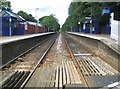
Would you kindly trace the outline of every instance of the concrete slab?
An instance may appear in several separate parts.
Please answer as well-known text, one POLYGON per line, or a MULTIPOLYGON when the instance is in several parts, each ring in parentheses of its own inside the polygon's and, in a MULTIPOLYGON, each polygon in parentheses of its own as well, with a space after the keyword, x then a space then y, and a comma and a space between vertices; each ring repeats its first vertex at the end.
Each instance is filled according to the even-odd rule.
POLYGON ((94 39, 101 40, 99 39, 104 39, 108 38, 109 40, 110 36, 109 35, 105 35, 101 34, 103 35, 98 34, 100 35, 96 34, 87 34, 74 32, 67 32, 69 33, 78 35, 83 36, 94 39))
POLYGON ((114 75, 116 76, 112 76, 106 75, 108 76, 85 76, 86 80, 87 78, 88 83, 90 86, 91 87, 103 87, 113 83, 116 82, 120 81, 120 76, 114 75))
POLYGON ((66 84, 63 89, 72 89, 70 88, 75 89, 88 89, 88 88, 84 86, 86 85, 80 84, 66 84))

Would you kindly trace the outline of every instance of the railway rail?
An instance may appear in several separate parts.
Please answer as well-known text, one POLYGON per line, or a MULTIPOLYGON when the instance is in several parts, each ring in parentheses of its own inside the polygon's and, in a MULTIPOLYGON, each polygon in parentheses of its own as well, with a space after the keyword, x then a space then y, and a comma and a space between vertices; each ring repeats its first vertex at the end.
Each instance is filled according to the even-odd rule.
POLYGON ((60 34, 55 43, 51 49, 46 56, 42 64, 37 68, 35 72, 26 85, 25 88, 31 87, 44 88, 49 88, 47 87, 56 88, 66 88, 66 86, 75 84, 76 86, 77 84, 81 86, 82 84, 82 82, 80 76, 79 76, 76 68, 71 58, 72 56, 69 52, 67 48, 67 45, 65 44, 65 40, 62 34, 60 34), (36 81, 38 82, 35 82, 36 81))
POLYGON ((28 53, 35 48, 42 44, 49 39, 45 39, 47 40, 44 40, 38 44, 28 50, 20 55, 14 59, 1 66, 0 65, 0 69, 3 69, 5 67, 10 65, 10 64, 23 56, 28 53))
POLYGON ((6 66, 10 64, 16 60, 17 59, 21 57, 22 55, 23 57, 25 53, 26 54, 32 50, 46 41, 47 39, 48 38, 56 33, 52 33, 52 32, 50 33, 45 33, 37 34, 22 36, 16 36, 8 38, 9 37, 3 37, 3 38, 0 42, 1 47, 1 51, 2 55, 1 56, 2 60, 0 65, 0 69, 1 69, 6 66))
POLYGON ((65 37, 67 41, 72 54, 74 55, 73 58, 74 60, 75 58, 74 63, 76 63, 76 65, 78 69, 79 73, 81 73, 84 80, 83 80, 86 85, 91 88, 92 86, 92 88, 95 87, 102 87, 110 83, 114 82, 119 81, 118 76, 119 78, 119 74, 118 70, 115 69, 110 65, 101 59, 102 58, 98 56, 100 55, 94 55, 94 53, 87 49, 86 49, 85 45, 82 44, 77 41, 76 38, 72 37, 73 36, 69 34, 65 34, 65 37))
POLYGON ((5 66, 1 69, 3 81, 1 81, 0 85, 1 85, 3 89, 8 88, 19 88, 17 87, 21 88, 19 87, 24 86, 25 83, 29 78, 35 70, 39 64, 45 56, 49 50, 52 45, 53 45, 57 35, 53 35, 53 36, 50 37, 52 38, 49 38, 43 41, 34 47, 35 48, 29 49, 32 50, 26 53, 22 56, 17 59, 11 63, 5 66), (5 78, 4 79, 4 74, 6 74, 6 76, 5 77, 7 76, 7 78, 5 78), (7 75, 7 74, 7 72, 11 73, 7 75))
MULTIPOLYGON (((100 58, 99 56, 94 55, 94 53, 89 51, 85 46, 77 42, 72 36, 68 34, 64 34, 60 33, 58 37, 57 36, 58 34, 49 40, 47 41, 50 41, 42 44, 37 47, 36 48, 37 51, 36 51, 34 50, 32 54, 28 54, 25 58, 29 58, 32 56, 33 56, 30 62, 30 63, 30 64, 34 64, 34 66, 28 67, 31 66, 26 64, 27 62, 29 65, 29 62, 27 60, 25 64, 23 62, 22 64, 27 65, 26 67, 21 65, 18 66, 20 67, 12 67, 10 68, 15 70, 13 74, 12 74, 2 83, 3 89, 7 87, 14 88, 20 88, 22 89, 30 87, 43 88, 62 88, 64 89, 68 87, 86 87, 87 89, 91 89, 94 87, 101 88, 109 84, 117 81, 117 77, 119 76, 119 72, 100 58), (34 55, 34 53, 40 54, 40 52, 41 52, 41 57, 40 55, 38 56, 34 55), (35 63, 31 63, 35 59, 35 57, 37 61, 33 62, 35 63), (45 47, 43 46, 48 45, 45 47), (42 51, 39 51, 38 50, 39 49, 40 50, 42 51), (44 50, 42 49, 43 47, 44 49, 44 50)), ((9 67, 7 70, 9 69, 10 71, 9 67)))

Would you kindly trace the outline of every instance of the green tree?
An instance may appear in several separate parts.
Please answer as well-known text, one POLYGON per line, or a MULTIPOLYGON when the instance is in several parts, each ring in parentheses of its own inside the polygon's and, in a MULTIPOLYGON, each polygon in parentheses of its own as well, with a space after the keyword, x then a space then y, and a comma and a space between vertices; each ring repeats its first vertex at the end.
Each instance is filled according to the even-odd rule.
POLYGON ((109 8, 111 12, 115 12, 115 15, 116 19, 120 19, 120 2, 113 2, 115 3, 111 2, 71 2, 71 3, 68 10, 69 14, 69 15, 65 22, 62 26, 62 30, 70 30, 72 27, 72 29, 76 29, 77 28, 78 30, 79 25, 78 27, 78 22, 82 23, 81 24, 80 28, 81 26, 82 28, 82 24, 85 22, 86 18, 84 17, 92 17, 92 19, 96 19, 98 20, 100 25, 104 25, 108 24, 110 15, 106 16, 102 15, 101 12, 102 14, 102 10, 104 7, 108 7, 109 8))
POLYGON ((21 10, 21 12, 20 10, 17 14, 21 16, 27 21, 37 22, 37 21, 31 14, 27 14, 27 13, 21 10))
POLYGON ((9 1, 0 1, 0 9, 9 11, 13 11, 11 9, 11 5, 9 1))
POLYGON ((55 17, 53 14, 49 16, 45 16, 39 19, 39 21, 41 24, 43 26, 49 30, 51 29, 55 31, 59 31, 60 30, 60 26, 58 22, 58 19, 56 18, 55 17))

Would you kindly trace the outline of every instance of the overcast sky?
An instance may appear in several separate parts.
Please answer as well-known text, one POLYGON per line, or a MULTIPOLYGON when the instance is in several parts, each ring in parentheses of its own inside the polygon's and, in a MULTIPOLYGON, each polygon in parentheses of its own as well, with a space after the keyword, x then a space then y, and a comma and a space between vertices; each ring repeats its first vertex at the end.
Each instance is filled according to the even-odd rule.
POLYGON ((55 14, 55 17, 60 21, 58 22, 62 25, 65 21, 68 16, 68 8, 70 4, 72 1, 73 0, 8 0, 11 1, 12 8, 15 13, 16 13, 20 10, 22 10, 28 13, 28 14, 32 14, 35 18, 36 14, 35 13, 35 8, 39 8, 39 10, 37 10, 37 17, 40 18, 40 17, 52 14, 55 14))

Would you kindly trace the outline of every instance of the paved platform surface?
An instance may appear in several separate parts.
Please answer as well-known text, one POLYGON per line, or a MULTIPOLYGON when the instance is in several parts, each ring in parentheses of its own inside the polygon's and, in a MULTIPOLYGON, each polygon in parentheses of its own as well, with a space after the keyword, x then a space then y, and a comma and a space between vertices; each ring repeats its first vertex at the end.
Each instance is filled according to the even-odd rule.
POLYGON ((99 40, 110 47, 111 48, 117 52, 120 53, 120 44, 119 46, 118 41, 115 40, 110 38, 110 35, 102 34, 86 34, 74 32, 67 32, 69 33, 82 36, 85 37, 87 37, 93 39, 99 40))
POLYGON ((44 33, 32 34, 23 35, 15 36, 0 36, 0 44, 7 43, 7 42, 11 42, 24 39, 35 37, 44 35, 53 33, 55 32, 46 32, 48 33, 44 33))
MULTIPOLYGON (((107 75, 106 76, 86 76, 86 78, 90 86, 90 87, 103 87, 104 86, 110 87, 110 85, 116 82, 120 81, 120 79, 119 79, 120 76, 119 75, 118 76, 116 75, 115 76, 107 75), (109 85, 109 86, 108 86, 109 85)), ((115 87, 114 85, 113 87, 115 87)))

